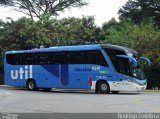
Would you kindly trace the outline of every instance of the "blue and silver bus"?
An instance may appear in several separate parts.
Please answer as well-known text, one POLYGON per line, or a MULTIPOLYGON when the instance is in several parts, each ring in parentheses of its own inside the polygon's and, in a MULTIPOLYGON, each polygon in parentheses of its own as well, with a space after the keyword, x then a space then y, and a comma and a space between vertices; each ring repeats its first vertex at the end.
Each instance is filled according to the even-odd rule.
POLYGON ((150 60, 146 58, 139 56, 137 52, 131 49, 120 46, 107 44, 98 44, 94 45, 87 45, 67 46, 63 46, 37 49, 16 51, 9 51, 5 53, 4 62, 5 80, 5 84, 7 85, 19 87, 26 87, 30 90, 35 90, 40 89, 49 90, 53 88, 58 89, 56 88, 65 89, 80 89, 91 90, 89 89, 95 90, 96 93, 108 93, 110 92, 117 93, 120 91, 140 91, 146 89, 147 82, 142 66, 142 62, 147 62, 145 64, 150 65, 150 60))

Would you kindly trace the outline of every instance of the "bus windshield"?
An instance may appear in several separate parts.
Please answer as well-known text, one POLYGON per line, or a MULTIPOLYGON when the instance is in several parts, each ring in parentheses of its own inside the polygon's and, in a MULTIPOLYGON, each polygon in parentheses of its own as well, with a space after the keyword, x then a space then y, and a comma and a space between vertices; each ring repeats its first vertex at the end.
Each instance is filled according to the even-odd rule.
POLYGON ((137 67, 133 67, 131 64, 130 60, 126 58, 124 58, 116 57, 116 62, 113 63, 115 67, 118 72, 132 77, 136 78, 140 80, 145 80, 146 76, 145 78, 145 75, 143 71, 143 68, 141 66, 137 67))
POLYGON ((133 77, 134 77, 141 80, 145 80, 146 77, 142 68, 143 67, 134 68, 133 66, 132 71, 132 73, 133 77))
POLYGON ((145 80, 146 77, 145 76, 142 65, 140 63, 142 62, 139 62, 139 66, 137 67, 133 67, 129 59, 127 58, 117 57, 117 55, 124 55, 129 56, 134 58, 138 61, 140 61, 140 56, 139 58, 138 53, 134 52, 130 51, 132 52, 125 53, 125 52, 120 50, 110 49, 104 48, 104 49, 106 53, 110 58, 114 66, 117 71, 118 72, 122 74, 136 78, 140 80, 145 80))

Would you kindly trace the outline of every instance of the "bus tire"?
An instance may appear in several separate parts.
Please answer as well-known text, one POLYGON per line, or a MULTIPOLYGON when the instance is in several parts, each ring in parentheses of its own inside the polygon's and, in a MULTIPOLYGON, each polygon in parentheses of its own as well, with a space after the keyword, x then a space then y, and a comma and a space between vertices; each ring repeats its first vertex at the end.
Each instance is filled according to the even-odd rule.
POLYGON ((37 90, 37 86, 35 81, 33 79, 29 79, 31 80, 28 80, 27 85, 28 90, 33 91, 37 90))
POLYGON ((110 92, 110 88, 108 83, 105 81, 100 81, 97 85, 97 91, 103 94, 108 94, 110 92))

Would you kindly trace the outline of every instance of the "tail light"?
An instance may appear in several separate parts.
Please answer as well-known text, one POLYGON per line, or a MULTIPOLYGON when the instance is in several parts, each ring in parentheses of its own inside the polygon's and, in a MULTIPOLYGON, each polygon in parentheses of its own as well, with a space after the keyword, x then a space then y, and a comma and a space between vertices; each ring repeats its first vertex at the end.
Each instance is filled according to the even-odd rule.
POLYGON ((90 77, 90 86, 92 86, 92 77, 90 77))

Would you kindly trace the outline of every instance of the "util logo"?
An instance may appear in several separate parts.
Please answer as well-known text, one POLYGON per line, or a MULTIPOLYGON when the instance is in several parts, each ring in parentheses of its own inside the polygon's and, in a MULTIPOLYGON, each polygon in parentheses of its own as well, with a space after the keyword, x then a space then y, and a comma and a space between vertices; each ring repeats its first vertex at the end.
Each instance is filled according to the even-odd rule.
POLYGON ((33 78, 32 69, 32 65, 28 65, 30 66, 26 66, 23 68, 18 69, 20 70, 11 70, 11 78, 14 79, 24 79, 33 78))

